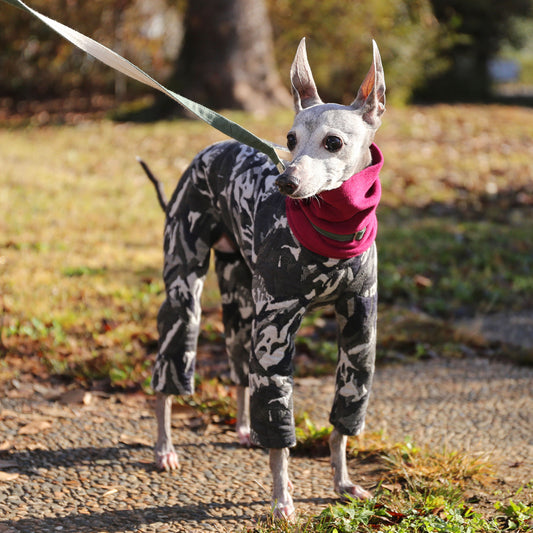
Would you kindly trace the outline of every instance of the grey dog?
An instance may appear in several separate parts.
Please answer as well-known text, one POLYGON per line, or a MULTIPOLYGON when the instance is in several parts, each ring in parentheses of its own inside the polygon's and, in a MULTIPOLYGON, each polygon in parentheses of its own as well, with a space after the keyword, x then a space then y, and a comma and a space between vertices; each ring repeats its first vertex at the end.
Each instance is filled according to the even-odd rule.
POLYGON ((200 152, 185 172, 166 207, 164 279, 167 295, 158 315, 159 349, 151 381, 157 396, 158 439, 155 449, 157 465, 163 469, 178 469, 179 462, 171 440, 171 395, 193 394, 197 339, 200 321, 200 298, 212 248, 215 252, 215 267, 221 292, 226 343, 232 378, 237 386, 237 431, 241 445, 253 444, 268 448, 273 481, 272 502, 274 517, 290 519, 295 513, 288 471, 289 448, 296 444, 293 411, 293 372, 294 338, 306 310, 316 306, 333 305, 338 323, 338 358, 335 393, 329 421, 333 424, 330 445, 334 490, 343 497, 370 498, 369 492, 350 481, 346 461, 346 437, 362 432, 374 370, 377 305, 376 209, 381 191, 379 176, 383 156, 373 141, 385 108, 385 86, 383 69, 377 45, 373 42, 373 61, 352 105, 324 104, 318 94, 302 39, 290 71, 296 116, 286 141, 293 158, 282 175, 265 155, 237 142, 220 142, 200 152))

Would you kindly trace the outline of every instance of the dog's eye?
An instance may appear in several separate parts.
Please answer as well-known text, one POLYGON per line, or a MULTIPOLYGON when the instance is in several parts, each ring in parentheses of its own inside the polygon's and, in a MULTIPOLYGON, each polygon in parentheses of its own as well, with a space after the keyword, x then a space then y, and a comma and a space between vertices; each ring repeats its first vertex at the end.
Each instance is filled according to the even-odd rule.
POLYGON ((327 150, 331 152, 335 152, 341 149, 343 145, 343 140, 336 136, 327 136, 324 141, 324 145, 327 150))
POLYGON ((290 151, 294 150, 295 146, 296 148, 297 140, 295 134, 291 133, 290 132, 287 136, 287 146, 290 151))

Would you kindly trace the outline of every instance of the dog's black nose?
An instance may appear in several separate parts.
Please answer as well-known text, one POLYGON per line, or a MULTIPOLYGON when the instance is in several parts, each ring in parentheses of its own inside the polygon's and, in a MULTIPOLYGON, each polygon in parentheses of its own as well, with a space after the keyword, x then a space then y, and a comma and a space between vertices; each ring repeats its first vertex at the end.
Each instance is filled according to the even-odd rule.
POLYGON ((290 195, 295 192, 299 185, 299 180, 293 175, 285 172, 276 179, 275 183, 281 193, 286 195, 290 195))

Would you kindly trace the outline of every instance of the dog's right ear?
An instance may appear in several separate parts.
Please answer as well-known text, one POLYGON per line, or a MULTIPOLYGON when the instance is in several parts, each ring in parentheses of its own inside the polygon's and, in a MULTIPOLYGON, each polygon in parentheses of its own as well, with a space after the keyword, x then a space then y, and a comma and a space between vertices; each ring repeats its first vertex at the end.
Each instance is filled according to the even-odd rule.
POLYGON ((319 104, 323 103, 318 94, 317 90, 308 61, 306 51, 305 38, 301 38, 290 72, 295 111, 299 112, 303 109, 319 104))

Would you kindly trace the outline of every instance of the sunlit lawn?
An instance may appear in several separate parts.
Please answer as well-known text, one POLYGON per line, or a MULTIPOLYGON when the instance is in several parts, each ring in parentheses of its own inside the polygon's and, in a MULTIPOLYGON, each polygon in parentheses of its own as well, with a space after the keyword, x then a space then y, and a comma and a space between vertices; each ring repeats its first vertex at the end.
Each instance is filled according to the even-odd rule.
MULTIPOLYGON (((162 122, 150 125, 118 124, 106 120, 70 126, 0 128, 0 296, 1 316, 0 377, 11 377, 28 356, 55 372, 87 380, 110 380, 120 386, 146 385, 156 340, 156 314, 163 297, 161 279, 163 214, 135 156, 143 157, 165 185, 168 195, 195 152, 224 136, 200 123, 191 121, 162 122)), ((533 308, 531 220, 533 161, 533 111, 525 108, 459 106, 389 109, 377 140, 385 155, 379 240, 382 332, 380 354, 401 347, 409 357, 432 345, 431 329, 423 323, 421 338, 413 337, 405 324, 423 319, 435 324, 435 346, 448 346, 450 319, 497 311, 533 308)), ((289 111, 257 118, 233 112, 230 117, 264 138, 283 144, 292 117, 289 111)), ((220 341, 219 315, 213 311, 206 317, 210 340, 220 341)), ((216 305, 216 287, 210 275, 204 300, 207 309, 216 305)), ((309 351, 320 359, 320 349, 329 349, 316 330, 309 351)))

